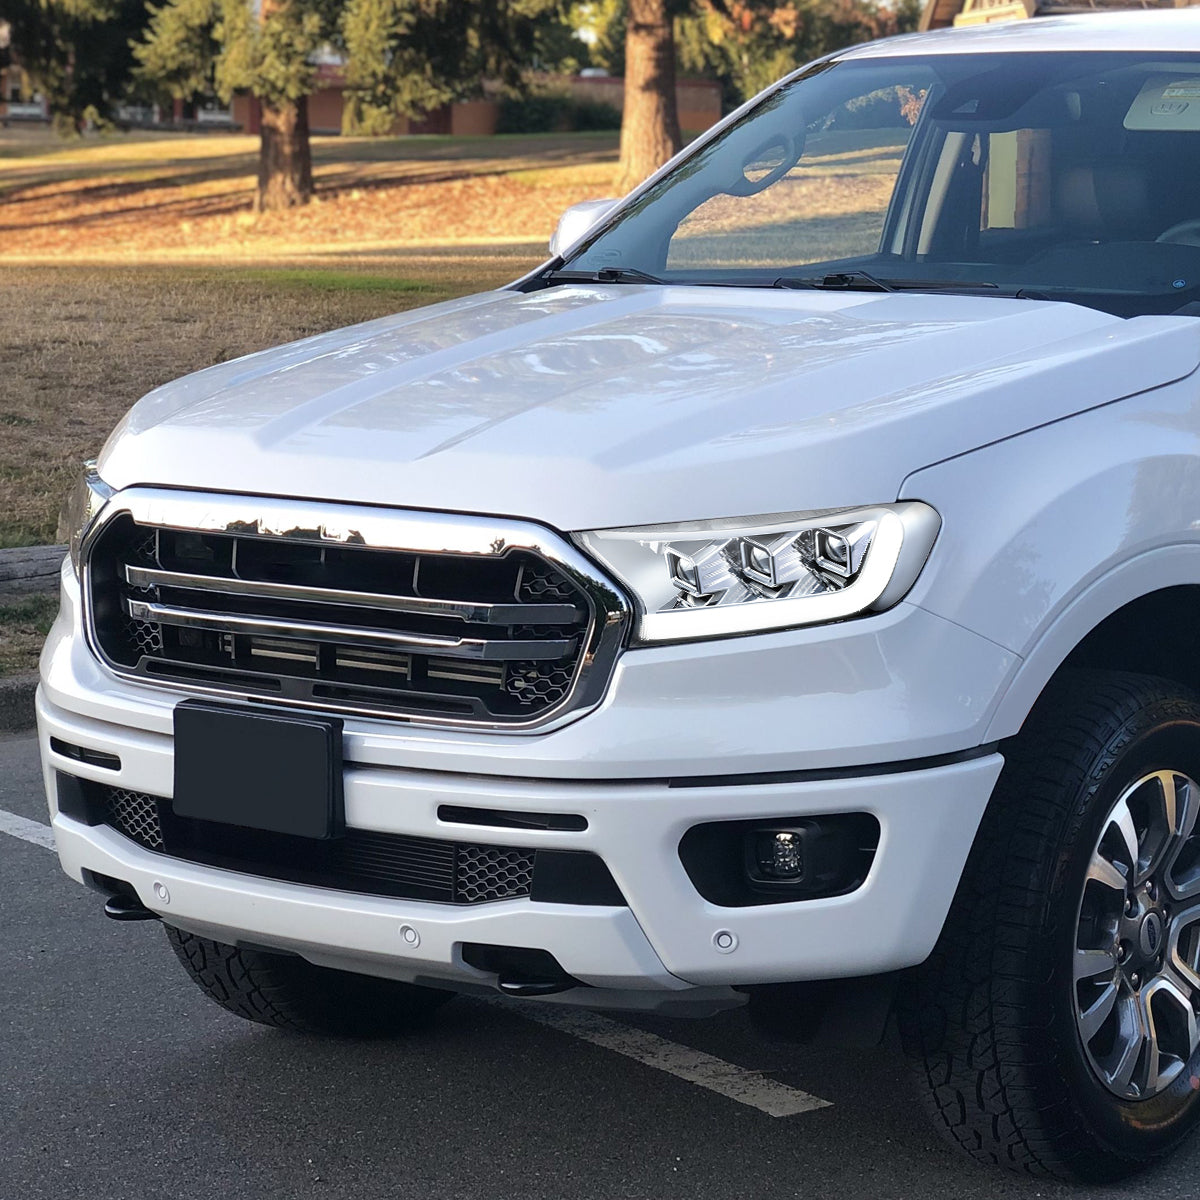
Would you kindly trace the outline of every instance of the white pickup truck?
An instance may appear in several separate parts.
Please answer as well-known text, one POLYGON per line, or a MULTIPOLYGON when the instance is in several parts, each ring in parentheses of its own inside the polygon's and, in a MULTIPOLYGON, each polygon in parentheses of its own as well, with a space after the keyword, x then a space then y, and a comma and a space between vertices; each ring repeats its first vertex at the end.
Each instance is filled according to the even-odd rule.
POLYGON ((111 917, 161 920, 179 959, 210 998, 248 1019, 311 1031, 376 1032, 417 1022, 455 993, 506 993, 554 1003, 701 1015, 745 1003, 762 1026, 804 1037, 900 1028, 932 1117, 950 1140, 980 1160, 1083 1179, 1113 1179, 1174 1149, 1200 1115, 1200 12, 1043 19, 866 44, 803 68, 729 117, 630 196, 569 212, 547 263, 512 286, 249 355, 160 388, 134 405, 71 500, 61 611, 44 651, 38 709, 48 797, 63 868, 104 893, 111 917))

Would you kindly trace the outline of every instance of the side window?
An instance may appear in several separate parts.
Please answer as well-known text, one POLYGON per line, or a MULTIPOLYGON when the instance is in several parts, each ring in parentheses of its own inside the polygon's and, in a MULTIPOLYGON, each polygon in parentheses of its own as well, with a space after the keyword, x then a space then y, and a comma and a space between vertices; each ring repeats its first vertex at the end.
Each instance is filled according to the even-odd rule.
MULTIPOLYGON (((915 85, 891 87, 855 97, 807 124, 802 131, 804 151, 789 171, 760 190, 741 195, 723 194, 707 199, 682 220, 669 243, 667 269, 754 267, 763 264, 805 263, 876 253, 903 157, 924 102, 927 88, 915 85)), ((748 164, 744 175, 752 185, 767 179, 782 163, 784 156, 778 144, 763 149, 762 161, 748 164)))

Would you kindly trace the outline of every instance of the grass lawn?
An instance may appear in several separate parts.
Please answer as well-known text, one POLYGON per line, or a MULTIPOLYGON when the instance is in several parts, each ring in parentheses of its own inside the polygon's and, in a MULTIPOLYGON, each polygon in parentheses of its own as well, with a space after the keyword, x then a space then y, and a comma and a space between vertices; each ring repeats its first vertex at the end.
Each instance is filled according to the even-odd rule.
POLYGON ((284 262, 389 252, 399 246, 546 244, 560 213, 573 202, 611 194, 617 154, 617 134, 517 135, 486 138, 412 137, 378 139, 319 137, 312 139, 317 198, 302 210, 257 216, 251 211, 259 139, 248 135, 128 134, 63 143, 47 132, 16 129, 0 130, 0 262, 129 263, 198 261, 284 262))
POLYGON ((57 599, 44 597, 32 597, 0 605, 0 677, 35 671, 43 642, 57 611, 57 599))

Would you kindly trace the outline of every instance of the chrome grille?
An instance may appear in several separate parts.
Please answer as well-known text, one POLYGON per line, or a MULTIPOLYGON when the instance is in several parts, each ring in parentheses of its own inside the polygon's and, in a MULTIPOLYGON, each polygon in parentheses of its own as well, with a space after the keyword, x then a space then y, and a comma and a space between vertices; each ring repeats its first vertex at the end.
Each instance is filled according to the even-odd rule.
POLYGON ((585 558, 538 526, 333 505, 316 508, 287 502, 133 489, 116 497, 85 548, 86 593, 92 642, 103 659, 121 674, 196 691, 265 696, 278 702, 387 715, 428 722, 515 728, 539 726, 595 704, 602 694, 628 624, 629 606, 585 558))

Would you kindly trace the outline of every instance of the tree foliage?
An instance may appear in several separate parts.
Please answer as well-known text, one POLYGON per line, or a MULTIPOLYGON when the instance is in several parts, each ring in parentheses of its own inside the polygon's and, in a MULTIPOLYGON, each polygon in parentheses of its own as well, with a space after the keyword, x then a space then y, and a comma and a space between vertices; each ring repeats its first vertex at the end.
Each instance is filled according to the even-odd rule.
POLYGON ((147 21, 146 0, 5 0, 0 15, 9 23, 12 49, 37 90, 45 96, 56 126, 62 131, 79 131, 89 120, 101 124, 111 117, 115 105, 126 97, 130 87, 134 63, 129 43, 143 31, 147 21))
POLYGON ((485 78, 513 91, 521 88, 523 68, 532 62, 548 16, 560 16, 560 0, 347 0, 342 30, 347 57, 346 80, 346 128, 379 133, 390 128, 397 116, 417 117, 446 103, 478 93, 485 78))
POLYGON ((683 69, 717 77, 725 86, 727 99, 739 102, 754 95, 789 72, 822 55, 856 43, 914 29, 919 11, 920 0, 752 0, 694 0, 691 12, 677 20, 677 36, 683 69))

